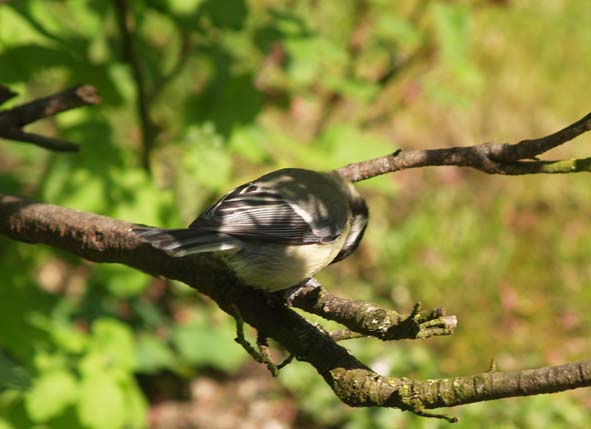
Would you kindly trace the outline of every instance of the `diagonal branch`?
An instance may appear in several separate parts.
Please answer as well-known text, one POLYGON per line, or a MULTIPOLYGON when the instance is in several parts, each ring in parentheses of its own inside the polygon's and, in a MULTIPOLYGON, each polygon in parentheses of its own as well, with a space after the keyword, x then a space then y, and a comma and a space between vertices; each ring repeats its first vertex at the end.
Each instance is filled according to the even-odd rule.
POLYGON ((591 130, 591 112, 578 121, 550 135, 541 138, 524 140, 514 145, 494 145, 491 151, 491 157, 498 161, 505 162, 513 162, 525 159, 532 158, 571 140, 588 131, 591 130))
POLYGON ((32 143, 51 150, 62 151, 77 151, 78 145, 54 138, 25 132, 23 127, 38 120, 52 116, 62 112, 83 106, 97 104, 102 100, 95 87, 88 85, 78 85, 62 92, 32 101, 7 110, 0 111, 0 138, 8 139, 32 143))
POLYGON ((587 172, 591 172, 591 158, 554 161, 522 161, 536 156, 569 141, 591 129, 591 112, 578 121, 551 135, 536 139, 524 140, 516 144, 504 144, 486 143, 465 147, 458 147, 424 150, 400 150, 392 154, 348 165, 336 170, 343 177, 354 182, 365 180, 372 177, 405 169, 432 166, 451 166, 470 167, 489 174, 516 175, 545 173, 549 174, 587 172))
POLYGON ((0 133, 3 138, 10 139, 16 141, 29 143, 57 152, 74 152, 78 150, 78 145, 59 139, 45 136, 33 133, 29 133, 18 129, 7 129, 0 133))
POLYGON ((236 308, 244 321, 277 341, 290 353, 313 366, 342 401, 352 406, 361 407, 377 406, 398 408, 426 416, 445 418, 453 422, 456 418, 431 413, 425 410, 445 406, 452 406, 507 397, 532 395, 562 391, 591 385, 591 360, 553 367, 511 372, 490 372, 463 377, 422 381, 396 377, 381 376, 370 369, 333 340, 331 336, 286 307, 272 305, 263 293, 240 284, 229 270, 212 255, 199 255, 175 258, 142 242, 129 231, 131 224, 106 217, 33 201, 20 197, 0 194, 0 232, 15 240, 31 243, 40 243, 63 249, 92 261, 119 263, 151 273, 182 281, 214 299, 221 309, 233 315, 236 308))
POLYGON ((15 127, 20 128, 38 120, 86 105, 99 104, 101 99, 96 88, 90 85, 79 85, 56 94, 37 99, 5 111, 0 112, 0 129, 7 127, 15 127))

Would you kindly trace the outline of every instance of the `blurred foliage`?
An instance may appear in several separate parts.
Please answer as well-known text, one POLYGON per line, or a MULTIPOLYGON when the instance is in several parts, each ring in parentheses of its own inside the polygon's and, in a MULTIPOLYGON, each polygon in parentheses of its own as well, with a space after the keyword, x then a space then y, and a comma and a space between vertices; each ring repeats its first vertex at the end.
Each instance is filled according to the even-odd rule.
MULTIPOLYGON (((73 110, 30 127, 37 132, 58 135, 81 144, 80 154, 51 154, 30 145, 0 142, 0 191, 30 195, 44 201, 142 223, 171 227, 187 224, 202 208, 232 186, 271 169, 289 165, 326 170, 405 148, 476 144, 485 140, 514 141, 550 133, 589 111, 591 59, 591 4, 586 0, 567 2, 483 1, 336 1, 155 0, 130 3, 128 21, 145 83, 146 107, 155 126, 151 174, 141 167, 143 130, 137 116, 137 84, 129 66, 112 1, 7 1, 0 6, 0 81, 21 95, 5 104, 9 107, 80 82, 97 85, 105 101, 99 106, 73 110)), ((367 237, 357 255, 319 275, 329 288, 344 296, 372 300, 404 311, 420 300, 428 307, 445 305, 461 322, 454 337, 388 344, 370 340, 348 341, 346 347, 382 374, 423 378, 469 374, 484 370, 493 356, 502 370, 562 363, 589 357, 590 301, 589 179, 581 176, 500 178, 454 169, 405 171, 359 184, 370 202, 372 218, 367 237)), ((146 428, 148 410, 155 416, 159 402, 188 399, 188 384, 196 377, 234 377, 250 358, 233 342, 233 321, 190 289, 119 266, 90 264, 56 250, 16 243, 0 236, 0 268, 4 285, 0 290, 0 428, 146 428)), ((310 367, 296 362, 283 370, 277 382, 292 393, 278 392, 286 402, 296 401, 296 427, 390 428, 394 427, 439 428, 448 424, 385 409, 350 409, 340 403, 310 367)), ((584 428, 591 402, 581 390, 570 393, 476 404, 453 410, 462 419, 456 428, 584 428)), ((554 157, 588 156, 588 145, 574 143, 555 151, 554 157)))

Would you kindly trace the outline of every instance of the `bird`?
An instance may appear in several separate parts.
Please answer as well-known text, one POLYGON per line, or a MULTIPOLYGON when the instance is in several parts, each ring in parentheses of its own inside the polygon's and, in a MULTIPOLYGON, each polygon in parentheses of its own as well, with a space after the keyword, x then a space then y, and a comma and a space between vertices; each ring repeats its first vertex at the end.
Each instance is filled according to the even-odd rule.
POLYGON ((218 255, 241 281, 252 287, 270 292, 280 291, 304 284, 325 267, 345 259, 355 251, 361 242, 368 223, 369 213, 365 200, 357 191, 353 184, 335 172, 323 172, 300 168, 283 168, 268 173, 233 189, 199 215, 186 229, 166 229, 136 225, 130 230, 142 240, 174 257, 210 252, 218 255))

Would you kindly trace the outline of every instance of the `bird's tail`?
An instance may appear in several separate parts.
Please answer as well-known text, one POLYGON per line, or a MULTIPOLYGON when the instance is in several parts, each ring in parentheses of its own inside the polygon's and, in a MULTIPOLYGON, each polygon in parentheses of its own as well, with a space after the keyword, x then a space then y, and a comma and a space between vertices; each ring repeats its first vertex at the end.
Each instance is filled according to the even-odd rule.
POLYGON ((181 229, 164 229, 141 226, 136 226, 130 229, 136 235, 156 248, 160 249, 172 256, 179 257, 197 253, 225 251, 236 249, 240 247, 240 242, 235 238, 226 234, 213 232, 201 231, 195 228, 181 229))

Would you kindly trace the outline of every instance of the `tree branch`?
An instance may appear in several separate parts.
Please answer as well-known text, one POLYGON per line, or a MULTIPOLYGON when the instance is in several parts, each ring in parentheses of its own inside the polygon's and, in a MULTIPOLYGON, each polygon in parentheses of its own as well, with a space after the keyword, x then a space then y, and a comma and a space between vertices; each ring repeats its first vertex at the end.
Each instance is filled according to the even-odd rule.
POLYGON ((489 174, 515 175, 547 173, 547 174, 591 172, 591 158, 554 161, 520 161, 532 158, 569 141, 591 129, 591 112, 578 121, 551 135, 536 139, 524 140, 516 144, 504 144, 486 143, 465 147, 458 147, 424 150, 400 150, 392 154, 361 162, 350 164, 335 171, 348 180, 355 182, 365 180, 372 177, 405 169, 432 166, 451 166, 470 167, 489 174))
MULTIPOLYGON (((342 324, 354 332, 362 335, 375 337, 385 341, 405 339, 424 339, 434 336, 451 335, 457 325, 457 318, 453 316, 447 316, 443 308, 425 311, 420 311, 420 304, 416 304, 411 314, 401 314, 393 310, 386 309, 369 302, 351 300, 335 296, 318 284, 311 286, 302 287, 289 296, 289 300, 295 306, 308 312, 342 324)), ((333 334, 333 338, 340 338, 341 334, 333 334)))
POLYGON ((45 136, 33 133, 29 133, 18 129, 8 129, 0 133, 3 138, 10 139, 16 141, 29 143, 57 152, 74 152, 78 151, 79 145, 59 139, 45 136))
POLYGON ((313 366, 343 402, 356 407, 378 406, 399 408, 427 416, 444 418, 455 422, 453 417, 428 413, 427 409, 445 406, 452 406, 507 397, 556 392, 591 385, 591 360, 559 366, 512 372, 490 372, 464 377, 421 381, 404 378, 382 376, 374 372, 334 341, 328 333, 309 322, 285 306, 272 306, 264 292, 252 289, 240 283, 222 263, 211 255, 194 255, 181 258, 171 257, 141 241, 129 231, 132 224, 106 217, 33 201, 22 197, 0 194, 0 232, 15 240, 31 243, 40 243, 63 249, 92 261, 119 263, 153 274, 179 280, 214 299, 221 309, 232 315, 237 309, 244 321, 277 341, 290 353, 313 366))
POLYGON ((54 138, 25 132, 22 128, 35 121, 86 105, 100 104, 101 99, 95 87, 88 85, 79 85, 56 94, 35 100, 7 110, 0 111, 0 138, 31 143, 54 151, 78 151, 78 145, 54 138))
POLYGON ((10 90, 10 88, 0 84, 0 105, 4 103, 17 95, 17 93, 10 90))

